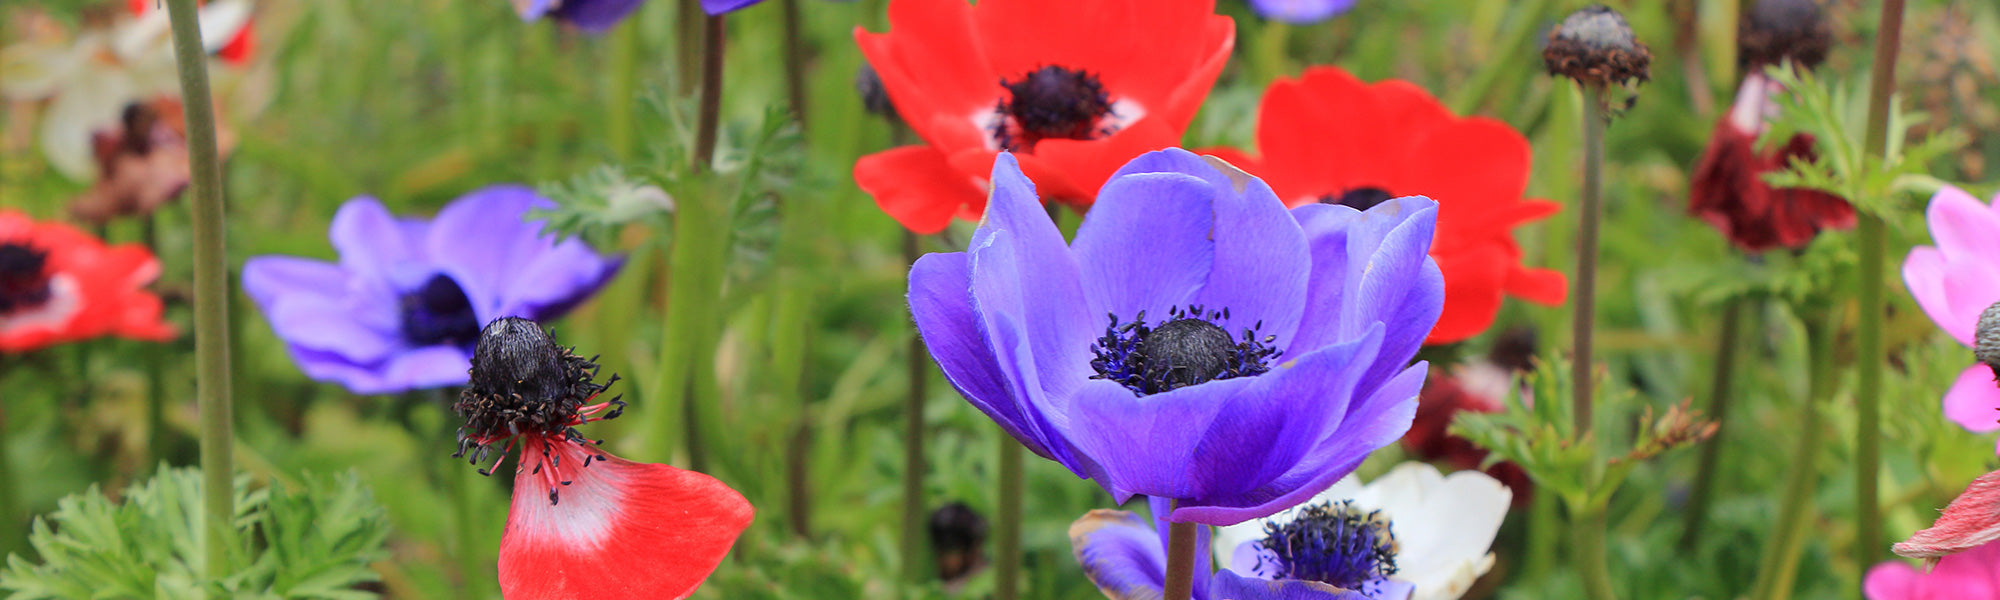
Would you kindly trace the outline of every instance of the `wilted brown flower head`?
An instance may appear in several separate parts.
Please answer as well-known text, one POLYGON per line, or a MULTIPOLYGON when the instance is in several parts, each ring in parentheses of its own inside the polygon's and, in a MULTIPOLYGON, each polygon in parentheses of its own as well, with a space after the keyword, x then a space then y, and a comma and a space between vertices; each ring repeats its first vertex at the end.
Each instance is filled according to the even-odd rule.
POLYGON ((1823 10, 1816 0, 1758 0, 1740 24, 1738 34, 1739 64, 1747 69, 1758 69, 1788 60, 1802 69, 1812 69, 1825 60, 1832 36, 1831 27, 1823 15, 1823 10))
POLYGON ((1644 82, 1649 79, 1650 53, 1646 45, 1636 41, 1633 31, 1622 15, 1615 10, 1602 5, 1592 5, 1574 12, 1549 33, 1543 56, 1549 74, 1568 77, 1586 85, 1622 85, 1628 82, 1644 82))

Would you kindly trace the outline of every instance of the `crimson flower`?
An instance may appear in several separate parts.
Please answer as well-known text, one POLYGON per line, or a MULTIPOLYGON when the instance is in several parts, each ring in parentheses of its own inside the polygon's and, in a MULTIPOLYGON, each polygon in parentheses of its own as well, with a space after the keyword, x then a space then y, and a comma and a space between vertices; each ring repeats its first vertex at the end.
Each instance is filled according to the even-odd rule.
POLYGON ((973 6, 961 0, 893 0, 889 8, 890 31, 879 35, 856 28, 856 40, 904 122, 925 142, 864 156, 854 166, 855 181, 887 213, 911 231, 934 234, 955 218, 978 219, 985 209, 988 174, 999 151, 1011 152, 1042 197, 1083 209, 1091 205, 1100 186, 1125 163, 1143 153, 1176 146, 1227 59, 1235 39, 1232 20, 1213 13, 1213 0, 1165 3, 1142 0, 1102 0, 1079 4, 1069 0, 984 0, 973 6))
POLYGON ((1406 81, 1390 80, 1369 84, 1336 67, 1314 67, 1297 80, 1280 79, 1269 85, 1261 104, 1257 128, 1258 158, 1230 148, 1205 150, 1266 181, 1289 206, 1319 203, 1340 204, 1363 210, 1392 198, 1421 194, 1438 202, 1437 228, 1430 253, 1443 272, 1445 283, 1444 311, 1425 344, 1451 343, 1475 336, 1491 325, 1505 294, 1548 305, 1563 303, 1567 292, 1566 277, 1554 270, 1529 268, 1521 264, 1522 252, 1510 231, 1517 225, 1549 216, 1560 208, 1553 202, 1523 199, 1532 156, 1526 139, 1504 123, 1483 117, 1458 118, 1422 88, 1406 81))
POLYGON ((1690 211, 1722 232, 1735 246, 1750 253, 1779 247, 1796 248, 1806 245, 1822 229, 1849 229, 1856 223, 1854 208, 1839 196, 1808 188, 1774 188, 1764 180, 1765 174, 1785 170, 1793 159, 1812 161, 1816 156, 1813 136, 1801 133, 1772 148, 1759 150, 1755 144, 1776 109, 1771 97, 1782 91, 1780 84, 1757 71, 1745 76, 1731 111, 1717 126, 1693 174, 1690 186, 1690 211))
POLYGON ((0 352, 25 352, 52 345, 109 335, 158 342, 174 337, 174 329, 161 320, 162 301, 143 287, 159 276, 160 266, 150 251, 139 245, 106 246, 101 240, 61 223, 37 223, 19 211, 0 210, 0 352))
POLYGON ((686 598, 714 570, 753 517, 753 509, 739 493, 707 475, 663 465, 634 463, 608 454, 573 428, 620 415, 626 404, 617 398, 592 404, 618 377, 595 384, 598 365, 559 345, 535 322, 513 316, 494 320, 482 329, 472 362, 471 379, 454 408, 467 422, 459 431, 460 456, 479 464, 497 449, 494 469, 517 445, 522 449, 515 474, 512 502, 499 553, 498 573, 503 596, 509 600, 591 598, 686 598))

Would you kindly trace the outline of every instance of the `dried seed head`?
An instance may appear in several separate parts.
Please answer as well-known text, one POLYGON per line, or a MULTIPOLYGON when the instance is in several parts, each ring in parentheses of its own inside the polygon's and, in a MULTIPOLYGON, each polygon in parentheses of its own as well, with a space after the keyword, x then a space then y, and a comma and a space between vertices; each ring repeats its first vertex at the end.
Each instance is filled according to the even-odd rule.
POLYGON ((1739 64, 1747 69, 1757 69, 1789 60, 1800 68, 1811 69, 1824 61, 1831 41, 1831 27, 1823 15, 1823 10, 1816 0, 1759 0, 1739 26, 1739 64))
POLYGON ((1543 56, 1549 74, 1568 77, 1586 85, 1623 85, 1629 82, 1643 82, 1649 79, 1650 52, 1644 44, 1638 43, 1628 23, 1616 10, 1600 5, 1593 5, 1574 12, 1549 33, 1543 56))

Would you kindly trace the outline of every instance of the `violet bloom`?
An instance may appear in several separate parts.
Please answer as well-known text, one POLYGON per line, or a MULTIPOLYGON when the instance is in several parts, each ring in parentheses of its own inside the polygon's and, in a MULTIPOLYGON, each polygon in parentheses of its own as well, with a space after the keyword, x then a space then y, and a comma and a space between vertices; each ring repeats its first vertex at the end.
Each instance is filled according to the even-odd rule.
MULTIPOLYGON (((1989 205, 1957 188, 1947 187, 1934 194, 1927 211, 1928 228, 1937 245, 1914 247, 1903 265, 1904 282, 1923 310, 1946 332, 1968 347, 1974 346, 1980 314, 2000 299, 2000 196, 1989 205)), ((1973 432, 1990 432, 2000 428, 2000 387, 1996 387, 1996 369, 1975 362, 1964 370, 1942 400, 1944 416, 1973 432)))
MULTIPOLYGON (((1222 570, 1211 573, 1208 561, 1211 532, 1199 527, 1196 542, 1198 566, 1194 574, 1192 600, 1408 600, 1415 586, 1388 578, 1395 573, 1395 542, 1389 523, 1376 512, 1357 511, 1351 503, 1315 505, 1294 522, 1268 528, 1267 536, 1254 544, 1246 542, 1222 570)), ((1094 510, 1073 524, 1069 531, 1074 552, 1085 573, 1109 600, 1159 599, 1164 589, 1169 528, 1159 516, 1168 510, 1168 500, 1151 499, 1152 520, 1124 511, 1094 510)))
POLYGON ((909 300, 919 331, 950 382, 973 404, 1033 451, 1097 482, 1120 503, 1139 493, 1179 501, 1167 520, 1227 525, 1269 515, 1304 501, 1350 472, 1373 450, 1399 439, 1411 422, 1427 365, 1410 361, 1440 314, 1444 282, 1427 252, 1436 218, 1436 203, 1419 196, 1390 200, 1364 212, 1343 206, 1312 204, 1288 211, 1266 184, 1216 160, 1169 148, 1139 156, 1110 177, 1072 244, 1065 244, 1012 155, 1003 152, 993 167, 990 204, 965 253, 927 254, 911 267, 909 300))
POLYGON ((586 32, 601 33, 610 29, 634 12, 646 0, 511 0, 524 21, 534 21, 545 17, 569 23, 586 32))
POLYGON ((1249 5, 1259 15, 1268 19, 1298 25, 1312 24, 1324 21, 1349 11, 1355 4, 1357 0, 1248 0, 1249 5))
POLYGON ((586 299, 613 275, 621 261, 600 256, 578 239, 559 242, 542 231, 542 223, 523 220, 530 208, 551 208, 554 204, 524 186, 502 185, 478 189, 451 202, 431 221, 394 217, 375 199, 361 196, 345 203, 335 215, 328 235, 339 256, 338 264, 281 255, 249 258, 242 271, 244 291, 256 302, 303 372, 315 380, 339 382, 357 394, 375 394, 465 384, 481 325, 501 317, 516 316, 541 321, 556 318, 586 299))

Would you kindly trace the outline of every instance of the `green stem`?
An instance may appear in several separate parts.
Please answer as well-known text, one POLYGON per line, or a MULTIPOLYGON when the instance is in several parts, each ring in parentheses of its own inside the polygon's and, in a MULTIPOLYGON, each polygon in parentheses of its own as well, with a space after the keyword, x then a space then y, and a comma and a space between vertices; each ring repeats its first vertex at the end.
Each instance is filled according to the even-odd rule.
POLYGON ((1572 373, 1575 435, 1579 440, 1592 431, 1593 374, 1593 352, 1596 294, 1595 283, 1597 270, 1604 148, 1604 132, 1607 118, 1603 85, 1585 85, 1583 102, 1583 181, 1579 211, 1580 221, 1575 282, 1573 337, 1574 360, 1572 373))
POLYGON ((1808 355, 1808 394, 1802 403, 1797 430, 1800 434, 1788 471, 1790 476, 1779 504, 1779 511, 1769 543, 1765 548, 1751 596, 1751 600, 1783 600, 1790 595, 1812 511, 1811 503, 1818 476, 1816 464, 1822 433, 1820 401, 1831 396, 1835 376, 1832 363, 1833 341, 1827 336, 1829 320, 1820 315, 1806 315, 1804 327, 1808 355))
POLYGON ((635 149, 633 120, 637 95, 636 82, 641 50, 641 34, 637 22, 619 28, 612 36, 606 102, 606 138, 614 157, 622 161, 630 159, 635 149))
POLYGON ((676 73, 681 93, 693 93, 700 64, 700 53, 702 46, 702 33, 701 24, 705 18, 699 0, 678 0, 675 25, 678 33, 676 48, 676 73))
MULTIPOLYGON (((702 436, 702 410, 699 391, 712 387, 702 385, 703 378, 712 376, 712 335, 720 318, 710 311, 718 303, 729 243, 727 227, 730 215, 725 198, 712 177, 697 177, 674 195, 680 200, 670 260, 673 278, 662 346, 676 350, 661 352, 661 371, 679 374, 677 388, 680 394, 681 417, 689 469, 706 472, 707 463, 702 436)), ((719 128, 723 57, 723 17, 710 15, 706 20, 696 138, 691 168, 696 175, 711 171, 719 128)))
POLYGON ((1692 485, 1688 507, 1684 513, 1683 529, 1678 546, 1684 553, 1697 547, 1712 497, 1715 476, 1720 463, 1723 436, 1726 427, 1736 350, 1739 343, 1741 314, 1748 300, 1741 298, 1728 299, 1721 318, 1720 330, 1717 335, 1711 382, 1711 391, 1707 411, 1716 427, 1714 435, 1703 445, 1698 470, 1692 485))
POLYGON ((1573 557, 1586 597, 1591 600, 1616 600, 1616 594, 1611 583, 1607 561, 1608 548, 1606 540, 1607 520, 1605 506, 1592 506, 1572 516, 1572 531, 1576 547, 1573 557))
MULTIPOLYGON (((26 547, 24 521, 25 516, 21 512, 18 494, 19 487, 12 468, 12 455, 9 443, 7 411, 4 403, 0 403, 0 558, 10 555, 15 551, 26 547)), ((0 384, 4 384, 8 364, 0 361, 0 384)))
POLYGON ((1562 525, 1559 521, 1562 517, 1557 510, 1560 497, 1545 491, 1534 495, 1530 502, 1525 544, 1519 581, 1538 581, 1549 572, 1556 557, 1562 525))
POLYGON ((712 169, 713 158, 718 136, 720 103, 722 89, 724 49, 724 22, 721 14, 705 18, 704 38, 696 145, 693 157, 695 172, 701 172, 712 169))
MULTIPOLYGON (((924 414, 928 371, 930 364, 926 347, 919 333, 913 327, 908 343, 907 370, 908 390, 905 402, 905 427, 902 552, 905 580, 913 582, 922 580, 925 569, 925 518, 928 512, 924 496, 924 481, 926 470, 924 448, 927 434, 924 414)), ((919 235, 906 229, 903 233, 902 250, 905 263, 913 264, 921 254, 919 235)))
POLYGON ((1164 584, 1163 600, 1191 600, 1193 590, 1193 578, 1197 556, 1201 549, 1196 547, 1199 523, 1191 522, 1171 522, 1169 526, 1169 539, 1167 553, 1166 578, 1164 584))
POLYGON ((230 574, 227 562, 234 539, 234 526, 230 360, 227 346, 229 293, 224 245, 226 233, 216 138, 216 121, 207 72, 206 52, 202 44, 194 0, 167 0, 182 96, 190 156, 193 228, 194 310, 197 374, 197 396, 201 419, 201 461, 204 478, 205 513, 208 520, 204 528, 205 578, 215 582, 230 574))
MULTIPOLYGON (((149 350, 141 354, 146 383, 147 461, 141 465, 141 470, 154 468, 165 458, 166 429, 164 423, 164 408, 166 392, 164 379, 165 361, 165 352, 149 350)), ((142 242, 150 251, 158 253, 157 224, 154 215, 148 214, 141 220, 142 242)))
MULTIPOLYGON (((1860 271, 1856 279, 1860 315, 1857 336, 1857 390, 1856 492, 1858 529, 1856 549, 1858 565, 1873 564, 1883 553, 1878 482, 1880 453, 1880 402, 1883 364, 1887 361, 1883 340, 1886 238, 1885 223, 1880 215, 1864 213, 1858 218, 1858 240, 1860 247, 1860 271)), ((1888 119, 1895 85, 1895 62, 1899 47, 1904 15, 1904 0, 1884 0, 1873 60, 1865 150, 1878 158, 1886 153, 1888 119)))
POLYGON ((997 517, 996 558, 996 600, 1018 600, 1020 583, 1024 489, 1023 456, 1026 447, 1003 432, 999 437, 1000 448, 999 473, 999 509, 997 517))
POLYGON ((806 87, 804 37, 801 24, 802 18, 799 0, 781 0, 780 4, 783 13, 784 43, 784 57, 787 91, 794 116, 803 129, 807 122, 807 91, 806 87))
MULTIPOLYGON (((460 598, 472 598, 483 569, 476 547, 475 527, 478 520, 471 500, 472 482, 467 481, 469 466, 458 461, 448 461, 437 474, 453 515, 451 557, 457 572, 456 596, 460 598)), ((426 414, 438 414, 439 433, 433 434, 434 439, 442 441, 445 453, 454 449, 459 423, 455 422, 447 387, 402 394, 401 402, 405 408, 422 410, 426 414)), ((420 432, 420 426, 411 428, 420 432)))

